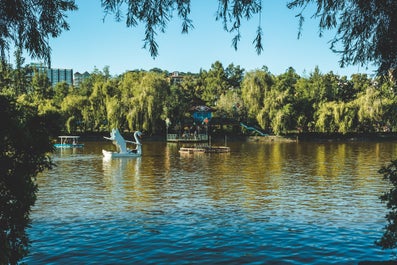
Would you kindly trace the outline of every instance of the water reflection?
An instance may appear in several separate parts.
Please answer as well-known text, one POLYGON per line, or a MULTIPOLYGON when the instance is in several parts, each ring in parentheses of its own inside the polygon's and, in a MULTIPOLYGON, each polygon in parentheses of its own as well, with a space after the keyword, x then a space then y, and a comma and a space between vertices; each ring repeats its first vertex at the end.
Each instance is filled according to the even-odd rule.
POLYGON ((129 158, 111 159, 103 158, 103 167, 104 181, 109 180, 110 184, 120 182, 125 178, 128 177, 128 178, 132 176, 134 180, 139 181, 140 176, 141 160, 141 156, 136 158, 129 158))
POLYGON ((145 260, 160 264, 175 263, 260 263, 305 264, 309 263, 328 264, 354 264, 363 259, 389 259, 388 255, 375 247, 373 243, 381 234, 380 230, 385 223, 384 217, 385 209, 377 197, 388 187, 377 172, 381 165, 397 157, 397 143, 268 143, 230 142, 231 153, 225 154, 179 155, 177 144, 155 143, 148 142, 143 145, 143 156, 139 158, 125 158, 106 160, 101 157, 101 143, 89 143, 81 150, 55 154, 56 168, 37 177, 40 190, 32 215, 33 226, 30 232, 33 241, 32 254, 27 260, 28 264, 51 263, 45 257, 54 257, 61 262, 76 263, 120 263, 129 264, 145 260), (80 258, 71 254, 74 250, 80 253, 80 258), (92 240, 81 238, 90 233, 92 240), (65 227, 60 234, 56 234, 60 226, 65 227), (48 247, 63 244, 62 249, 48 247), (80 242, 76 247, 72 242, 80 242))

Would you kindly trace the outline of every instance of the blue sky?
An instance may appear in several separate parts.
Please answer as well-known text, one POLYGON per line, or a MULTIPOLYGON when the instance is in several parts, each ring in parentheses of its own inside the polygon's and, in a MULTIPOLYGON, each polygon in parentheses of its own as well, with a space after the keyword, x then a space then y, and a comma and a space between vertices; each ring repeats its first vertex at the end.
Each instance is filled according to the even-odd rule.
POLYGON ((264 51, 258 56, 252 43, 255 37, 258 20, 257 15, 249 21, 245 21, 241 30, 242 37, 237 51, 230 45, 233 35, 224 31, 220 21, 215 21, 215 14, 217 7, 217 0, 192 0, 191 17, 195 28, 187 34, 181 34, 181 21, 176 15, 168 25, 165 33, 158 33, 157 40, 159 47, 159 55, 154 60, 150 55, 148 50, 143 49, 144 30, 143 25, 133 28, 127 28, 123 22, 116 22, 113 16, 107 16, 103 23, 104 13, 99 0, 76 0, 79 10, 69 13, 68 20, 71 28, 59 37, 50 41, 52 49, 52 68, 71 68, 76 72, 92 71, 96 68, 101 70, 108 65, 112 75, 121 74, 128 70, 140 69, 149 70, 156 67, 165 70, 198 73, 200 69, 209 70, 215 61, 220 61, 225 68, 230 64, 239 65, 247 71, 258 69, 265 65, 274 74, 284 73, 291 65, 299 75, 310 74, 317 65, 322 73, 332 71, 337 74, 349 76, 356 72, 372 74, 374 68, 366 68, 355 66, 344 68, 339 67, 339 57, 329 49, 329 41, 332 35, 327 33, 323 38, 318 37, 318 31, 317 22, 308 18, 312 14, 308 13, 301 38, 297 40, 298 26, 298 21, 295 15, 299 10, 288 10, 285 0, 263 0, 262 27, 264 32, 263 41, 264 51))

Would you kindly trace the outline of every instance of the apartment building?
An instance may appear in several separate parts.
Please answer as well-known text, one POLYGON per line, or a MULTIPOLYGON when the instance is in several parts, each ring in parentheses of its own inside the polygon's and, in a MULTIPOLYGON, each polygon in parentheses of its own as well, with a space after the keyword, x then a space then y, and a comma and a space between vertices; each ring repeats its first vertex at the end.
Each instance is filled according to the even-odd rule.
POLYGON ((43 64, 39 63, 31 63, 30 66, 34 69, 41 73, 45 73, 47 76, 53 87, 54 86, 60 82, 65 82, 70 85, 73 85, 73 69, 65 69, 49 68, 43 64))

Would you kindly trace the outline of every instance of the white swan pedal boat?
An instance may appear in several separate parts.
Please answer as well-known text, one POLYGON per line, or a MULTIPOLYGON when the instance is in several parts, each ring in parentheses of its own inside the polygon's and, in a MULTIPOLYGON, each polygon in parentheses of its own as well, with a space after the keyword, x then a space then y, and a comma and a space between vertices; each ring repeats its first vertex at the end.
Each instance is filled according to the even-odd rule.
POLYGON ((111 158, 128 157, 141 157, 142 155, 137 153, 131 152, 134 150, 132 150, 129 152, 116 152, 104 150, 102 150, 102 155, 103 153, 104 158, 111 158))
POLYGON ((118 150, 117 152, 112 151, 102 150, 103 155, 105 159, 124 157, 138 157, 142 156, 142 145, 140 141, 139 140, 139 136, 140 138, 142 134, 139 130, 134 133, 135 142, 126 140, 122 137, 118 129, 112 129, 112 131, 110 135, 112 137, 104 137, 105 139, 113 141, 113 142, 116 146, 118 150), (136 148, 134 149, 127 148, 127 143, 135 144, 136 148))

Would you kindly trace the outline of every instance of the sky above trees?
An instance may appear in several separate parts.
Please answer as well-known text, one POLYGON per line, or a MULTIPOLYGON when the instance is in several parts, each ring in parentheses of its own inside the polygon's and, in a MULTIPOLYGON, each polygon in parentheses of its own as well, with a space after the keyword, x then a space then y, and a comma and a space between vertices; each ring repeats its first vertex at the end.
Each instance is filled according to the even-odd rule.
POLYGON ((318 21, 307 18, 303 29, 301 37, 298 41, 298 20, 295 16, 299 10, 288 10, 285 1, 273 0, 264 2, 261 18, 261 24, 263 31, 263 52, 258 55, 252 42, 255 38, 259 18, 254 15, 250 21, 242 20, 241 37, 237 52, 232 46, 233 35, 224 31, 221 22, 214 19, 217 8, 217 1, 191 1, 191 17, 194 27, 188 34, 181 34, 182 26, 182 21, 175 16, 167 25, 165 33, 160 33, 156 36, 159 47, 159 55, 153 59, 148 50, 143 49, 144 28, 141 24, 134 28, 127 28, 123 22, 116 22, 114 16, 110 14, 105 17, 104 11, 99 0, 75 0, 79 10, 67 13, 70 30, 62 33, 60 37, 50 40, 52 51, 52 66, 56 68, 71 68, 75 71, 91 71, 95 68, 101 69, 106 66, 110 67, 111 74, 120 74, 128 70, 160 68, 170 71, 199 72, 200 68, 208 70, 214 61, 219 61, 226 65, 233 63, 247 70, 254 70, 266 65, 272 73, 279 74, 292 67, 300 74, 311 73, 317 65, 324 72, 332 71, 337 74, 349 76, 354 73, 373 73, 374 67, 367 69, 363 67, 351 66, 344 68, 339 67, 339 55, 334 53, 329 49, 330 45, 329 41, 332 36, 331 32, 326 32, 322 38, 319 37, 318 21))

